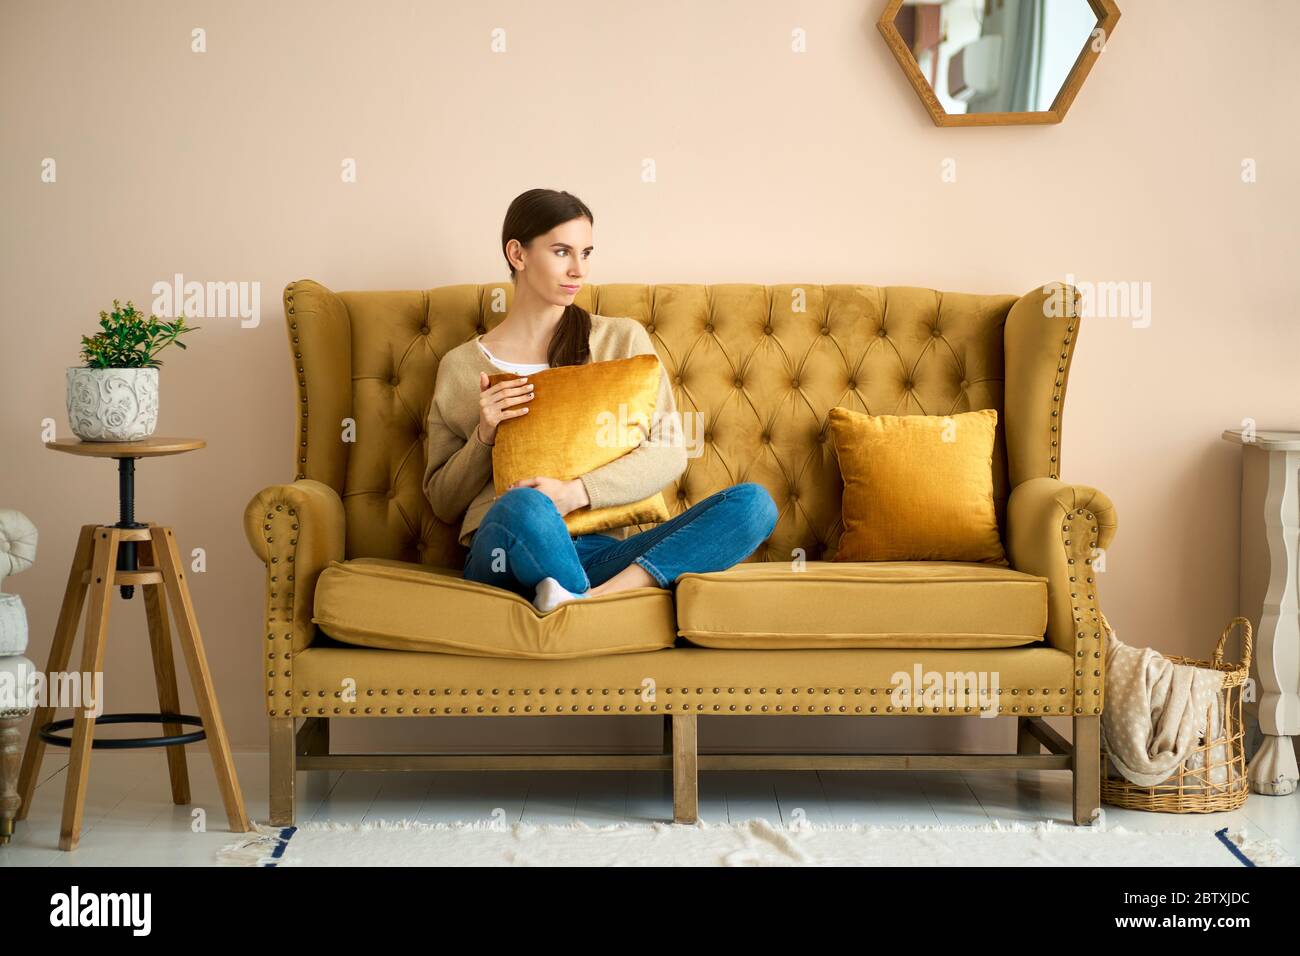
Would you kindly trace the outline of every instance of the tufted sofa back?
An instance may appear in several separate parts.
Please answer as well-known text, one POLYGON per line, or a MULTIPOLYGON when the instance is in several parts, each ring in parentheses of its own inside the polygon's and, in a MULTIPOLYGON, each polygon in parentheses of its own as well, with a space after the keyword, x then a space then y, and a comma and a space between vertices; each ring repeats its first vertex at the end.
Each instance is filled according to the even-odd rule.
MULTIPOLYGON (((576 303, 599 315, 631 317, 645 325, 671 378, 690 448, 686 472, 664 493, 673 514, 738 481, 755 481, 768 489, 781 512, 774 532, 750 560, 788 561, 799 547, 808 560, 832 560, 841 533, 840 506, 842 485, 826 418, 834 405, 874 414, 950 414, 991 407, 1000 413, 992 464, 996 513, 1005 538, 1006 501, 1013 486, 1030 477, 1059 476, 1060 416, 1078 319, 1050 316, 1043 303, 1054 294, 1043 287, 1023 296, 944 293, 921 288, 853 285, 613 284, 584 287, 576 303)), ((512 284, 450 286, 410 292, 336 292, 307 279, 285 288, 286 318, 297 381, 295 475, 322 481, 340 493, 346 514, 346 555, 383 557, 457 569, 464 563, 457 530, 435 518, 422 492, 425 420, 441 355, 501 321, 513 298, 512 284)))

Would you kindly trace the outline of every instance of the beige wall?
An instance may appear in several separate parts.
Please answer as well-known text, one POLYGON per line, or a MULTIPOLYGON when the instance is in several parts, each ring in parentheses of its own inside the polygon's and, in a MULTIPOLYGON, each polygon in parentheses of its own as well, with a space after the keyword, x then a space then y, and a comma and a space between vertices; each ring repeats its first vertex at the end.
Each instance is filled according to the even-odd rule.
MULTIPOLYGON (((1120 0, 1124 20, 1061 127, 935 129, 873 26, 885 0, 503 3, 80 3, 6 0, 0 8, 3 355, 1 506, 24 510, 42 532, 37 567, 4 585, 24 596, 33 626, 31 657, 44 662, 77 525, 116 517, 112 464, 57 455, 41 448, 41 419, 54 418, 65 436, 64 370, 112 297, 148 303, 153 282, 172 277, 261 283, 262 324, 205 319, 188 352, 166 354, 159 434, 204 436, 206 451, 139 466, 140 516, 177 527, 182 550, 205 547, 209 567, 191 583, 234 746, 263 748, 262 571, 241 535, 241 511, 257 488, 291 478, 292 384, 278 297, 287 281, 309 276, 336 288, 414 288, 506 278, 497 243, 504 209, 515 194, 540 184, 575 191, 596 213, 592 282, 858 282, 1014 294, 1059 277, 1152 283, 1150 327, 1105 318, 1084 323, 1068 396, 1062 477, 1102 488, 1116 501, 1121 524, 1101 586, 1104 606, 1123 639, 1173 652, 1205 653, 1236 608, 1239 451, 1218 436, 1250 416, 1262 427, 1298 426, 1296 280, 1298 115, 1292 44, 1300 32, 1300 3, 1249 0, 1227 16, 1218 0, 1120 0), (505 28, 508 53, 488 52, 492 28, 505 28), (339 164, 355 157, 359 182, 342 184, 339 164), (807 54, 790 53, 792 29, 807 30, 807 54), (190 52, 192 28, 206 28, 208 52, 190 52), (1258 183, 1241 182, 1242 159, 1258 161, 1258 183), (57 183, 40 182, 43 158, 57 160, 57 183), (657 163, 658 182, 641 182, 643 159, 657 163), (956 159, 957 182, 941 181, 941 162, 956 159)), ((705 722, 703 746, 1006 748, 1014 735, 1009 721, 840 723, 810 719, 705 722)), ((335 730, 340 745, 405 748, 658 744, 654 722, 424 721, 335 730)), ((141 607, 117 602, 107 658, 109 711, 154 707, 141 607)))

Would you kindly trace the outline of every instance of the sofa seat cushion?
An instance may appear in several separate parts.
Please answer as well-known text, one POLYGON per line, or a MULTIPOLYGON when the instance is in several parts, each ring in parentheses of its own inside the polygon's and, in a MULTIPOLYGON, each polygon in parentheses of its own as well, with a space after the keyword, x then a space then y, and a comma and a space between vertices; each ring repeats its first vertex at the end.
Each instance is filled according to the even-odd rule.
POLYGON ((1047 579, 1003 567, 965 562, 846 562, 806 561, 798 571, 788 562, 747 562, 722 572, 681 574, 676 583, 678 633, 697 646, 736 649, 847 648, 995 648, 1027 645, 1043 641, 1047 622, 1047 579))
POLYGON ((676 628, 671 593, 658 587, 641 588, 570 602, 543 616, 531 603, 513 592, 464 579, 460 571, 379 558, 359 558, 342 562, 332 561, 321 573, 316 587, 313 622, 327 635, 340 642, 374 648, 435 652, 469 656, 532 659, 564 659, 650 651, 673 646, 676 628))

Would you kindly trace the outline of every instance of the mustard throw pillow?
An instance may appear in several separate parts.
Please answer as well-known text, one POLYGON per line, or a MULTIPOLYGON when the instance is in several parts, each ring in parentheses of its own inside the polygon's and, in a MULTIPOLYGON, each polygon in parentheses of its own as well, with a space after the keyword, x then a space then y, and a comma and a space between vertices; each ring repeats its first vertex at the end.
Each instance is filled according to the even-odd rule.
MULTIPOLYGON (((518 479, 544 475, 568 481, 608 463, 637 447, 651 432, 662 368, 656 355, 644 354, 627 358, 546 369, 528 376, 535 389, 526 414, 504 420, 498 426, 493 453, 493 472, 495 491, 499 496, 518 479)), ((671 517, 660 491, 641 501, 595 509, 585 506, 563 516, 570 535, 577 536, 633 524, 661 522, 671 517)), ((522 377, 512 373, 490 374, 490 384, 522 377)))
POLYGON ((832 436, 844 485, 842 507, 843 531, 835 561, 887 561, 920 560, 1007 563, 997 524, 993 495, 992 458, 997 418, 995 409, 984 409, 947 416, 903 415, 872 415, 834 406, 829 413, 832 436))

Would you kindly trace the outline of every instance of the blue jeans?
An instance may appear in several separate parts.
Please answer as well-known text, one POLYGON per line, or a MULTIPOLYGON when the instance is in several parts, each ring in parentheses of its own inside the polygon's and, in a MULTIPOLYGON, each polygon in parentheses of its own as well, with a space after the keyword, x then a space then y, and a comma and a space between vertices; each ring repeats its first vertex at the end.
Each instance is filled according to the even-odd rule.
POLYGON ((633 563, 639 564, 661 587, 670 588, 682 573, 724 571, 752 554, 774 529, 778 511, 769 493, 758 483, 746 482, 723 489, 652 529, 632 535, 623 540, 602 533, 571 537, 554 501, 534 487, 511 488, 491 505, 472 537, 464 568, 464 579, 506 588, 531 600, 539 581, 551 576, 570 592, 581 593, 608 580, 633 563))

